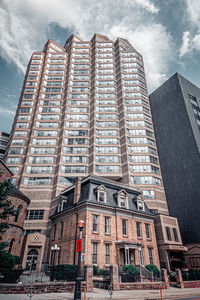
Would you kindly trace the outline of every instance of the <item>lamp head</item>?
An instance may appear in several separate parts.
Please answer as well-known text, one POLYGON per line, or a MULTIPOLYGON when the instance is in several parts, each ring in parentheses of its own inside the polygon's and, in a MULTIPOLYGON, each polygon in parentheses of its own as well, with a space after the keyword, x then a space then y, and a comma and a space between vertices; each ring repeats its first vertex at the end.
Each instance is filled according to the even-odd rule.
POLYGON ((78 222, 78 226, 81 231, 84 227, 85 225, 85 222, 82 220, 81 220, 78 222))

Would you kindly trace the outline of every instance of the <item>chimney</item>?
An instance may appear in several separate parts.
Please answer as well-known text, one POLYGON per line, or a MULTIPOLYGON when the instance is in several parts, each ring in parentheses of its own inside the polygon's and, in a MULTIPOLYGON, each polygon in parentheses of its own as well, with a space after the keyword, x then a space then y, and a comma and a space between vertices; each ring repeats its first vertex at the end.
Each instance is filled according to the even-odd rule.
POLYGON ((74 199, 73 204, 75 204, 79 201, 81 190, 81 177, 77 177, 76 179, 75 177, 74 184, 74 199))

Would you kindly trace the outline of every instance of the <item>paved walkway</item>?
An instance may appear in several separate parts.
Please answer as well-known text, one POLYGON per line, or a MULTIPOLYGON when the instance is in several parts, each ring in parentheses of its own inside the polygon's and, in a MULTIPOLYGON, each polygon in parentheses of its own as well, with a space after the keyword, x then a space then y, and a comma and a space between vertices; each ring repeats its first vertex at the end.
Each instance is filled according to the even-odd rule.
MULTIPOLYGON (((161 299, 160 295, 160 291, 156 290, 138 290, 116 291, 113 292, 112 298, 111 299, 107 290, 99 289, 94 289, 94 291, 90 293, 87 293, 87 300, 111 300, 109 299, 116 300, 159 300, 161 299)), ((179 299, 184 298, 191 299, 195 297, 200 300, 200 288, 196 288, 180 289, 171 287, 171 288, 167 290, 163 290, 163 300, 174 299, 179 299)), ((34 295, 31 300, 69 300, 73 299, 73 294, 69 293, 52 293, 49 294, 34 295)), ((5 295, 0 294, 0 300, 29 300, 30 298, 26 295, 22 294, 14 295, 9 294, 5 295)), ((82 295, 82 299, 84 299, 83 297, 82 295)))

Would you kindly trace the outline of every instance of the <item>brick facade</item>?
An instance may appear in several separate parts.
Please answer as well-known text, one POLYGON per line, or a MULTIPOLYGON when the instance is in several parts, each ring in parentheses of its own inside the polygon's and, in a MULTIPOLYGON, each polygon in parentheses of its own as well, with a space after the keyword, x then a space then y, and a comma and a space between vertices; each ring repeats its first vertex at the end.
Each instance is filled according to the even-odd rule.
POLYGON ((111 265, 137 264, 136 265, 142 264, 139 258, 139 251, 143 252, 144 265, 150 264, 149 252, 148 248, 152 249, 153 258, 152 259, 154 264, 160 267, 158 255, 157 244, 154 225, 154 215, 140 211, 128 210, 124 208, 101 205, 98 203, 92 203, 84 202, 82 204, 80 200, 79 204, 52 216, 52 221, 49 254, 49 263, 54 264, 58 263, 63 264, 72 264, 77 262, 76 245, 76 241, 79 237, 79 230, 76 223, 80 220, 85 220, 85 227, 83 231, 82 248, 82 252, 86 254, 84 263, 89 265, 94 264, 101 268, 107 268, 111 265), (141 237, 137 237, 137 227, 136 223, 140 223, 141 237), (106 233, 106 218, 109 219, 109 229, 106 233), (50 249, 56 245, 60 248, 58 252, 50 249), (126 226, 126 234, 123 230, 123 220, 125 220, 126 226), (146 228, 146 224, 148 224, 149 232, 149 237, 147 237, 146 228), (94 218, 98 220, 94 226, 94 218), (108 252, 106 254, 106 247, 108 252))
MULTIPOLYGON (((29 199, 18 190, 14 187, 11 191, 11 196, 10 194, 9 199, 12 203, 13 206, 14 204, 15 209, 20 209, 19 212, 18 216, 11 216, 4 221, 1 220, 1 222, 5 222, 9 224, 10 228, 5 231, 5 232, 2 236, 2 240, 3 242, 7 242, 8 244, 7 250, 12 254, 20 257, 23 239, 23 228, 24 222, 26 215, 26 211, 29 203, 30 203, 29 199)), ((9 179, 12 177, 12 172, 4 165, 2 161, 0 161, 0 182, 1 184, 4 180, 9 179)))
POLYGON ((174 269, 177 268, 181 268, 184 253, 187 253, 187 247, 183 246, 180 232, 178 223, 176 218, 170 216, 162 215, 157 215, 156 219, 155 220, 155 226, 157 242, 159 250, 159 256, 160 260, 161 268, 165 268, 169 271, 174 269), (169 237, 167 234, 167 229, 169 232, 169 237), (176 236, 174 235, 174 231, 176 232, 176 236))

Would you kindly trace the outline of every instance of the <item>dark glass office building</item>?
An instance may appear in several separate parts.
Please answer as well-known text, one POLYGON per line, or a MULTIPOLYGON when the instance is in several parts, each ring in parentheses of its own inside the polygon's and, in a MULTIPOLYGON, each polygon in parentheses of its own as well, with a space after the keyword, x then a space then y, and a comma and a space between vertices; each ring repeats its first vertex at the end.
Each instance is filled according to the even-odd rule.
POLYGON ((150 95, 150 100, 156 137, 161 167, 170 214, 178 219, 183 241, 188 247, 188 262, 191 267, 200 268, 200 89, 196 86, 177 73, 168 80, 150 95))

